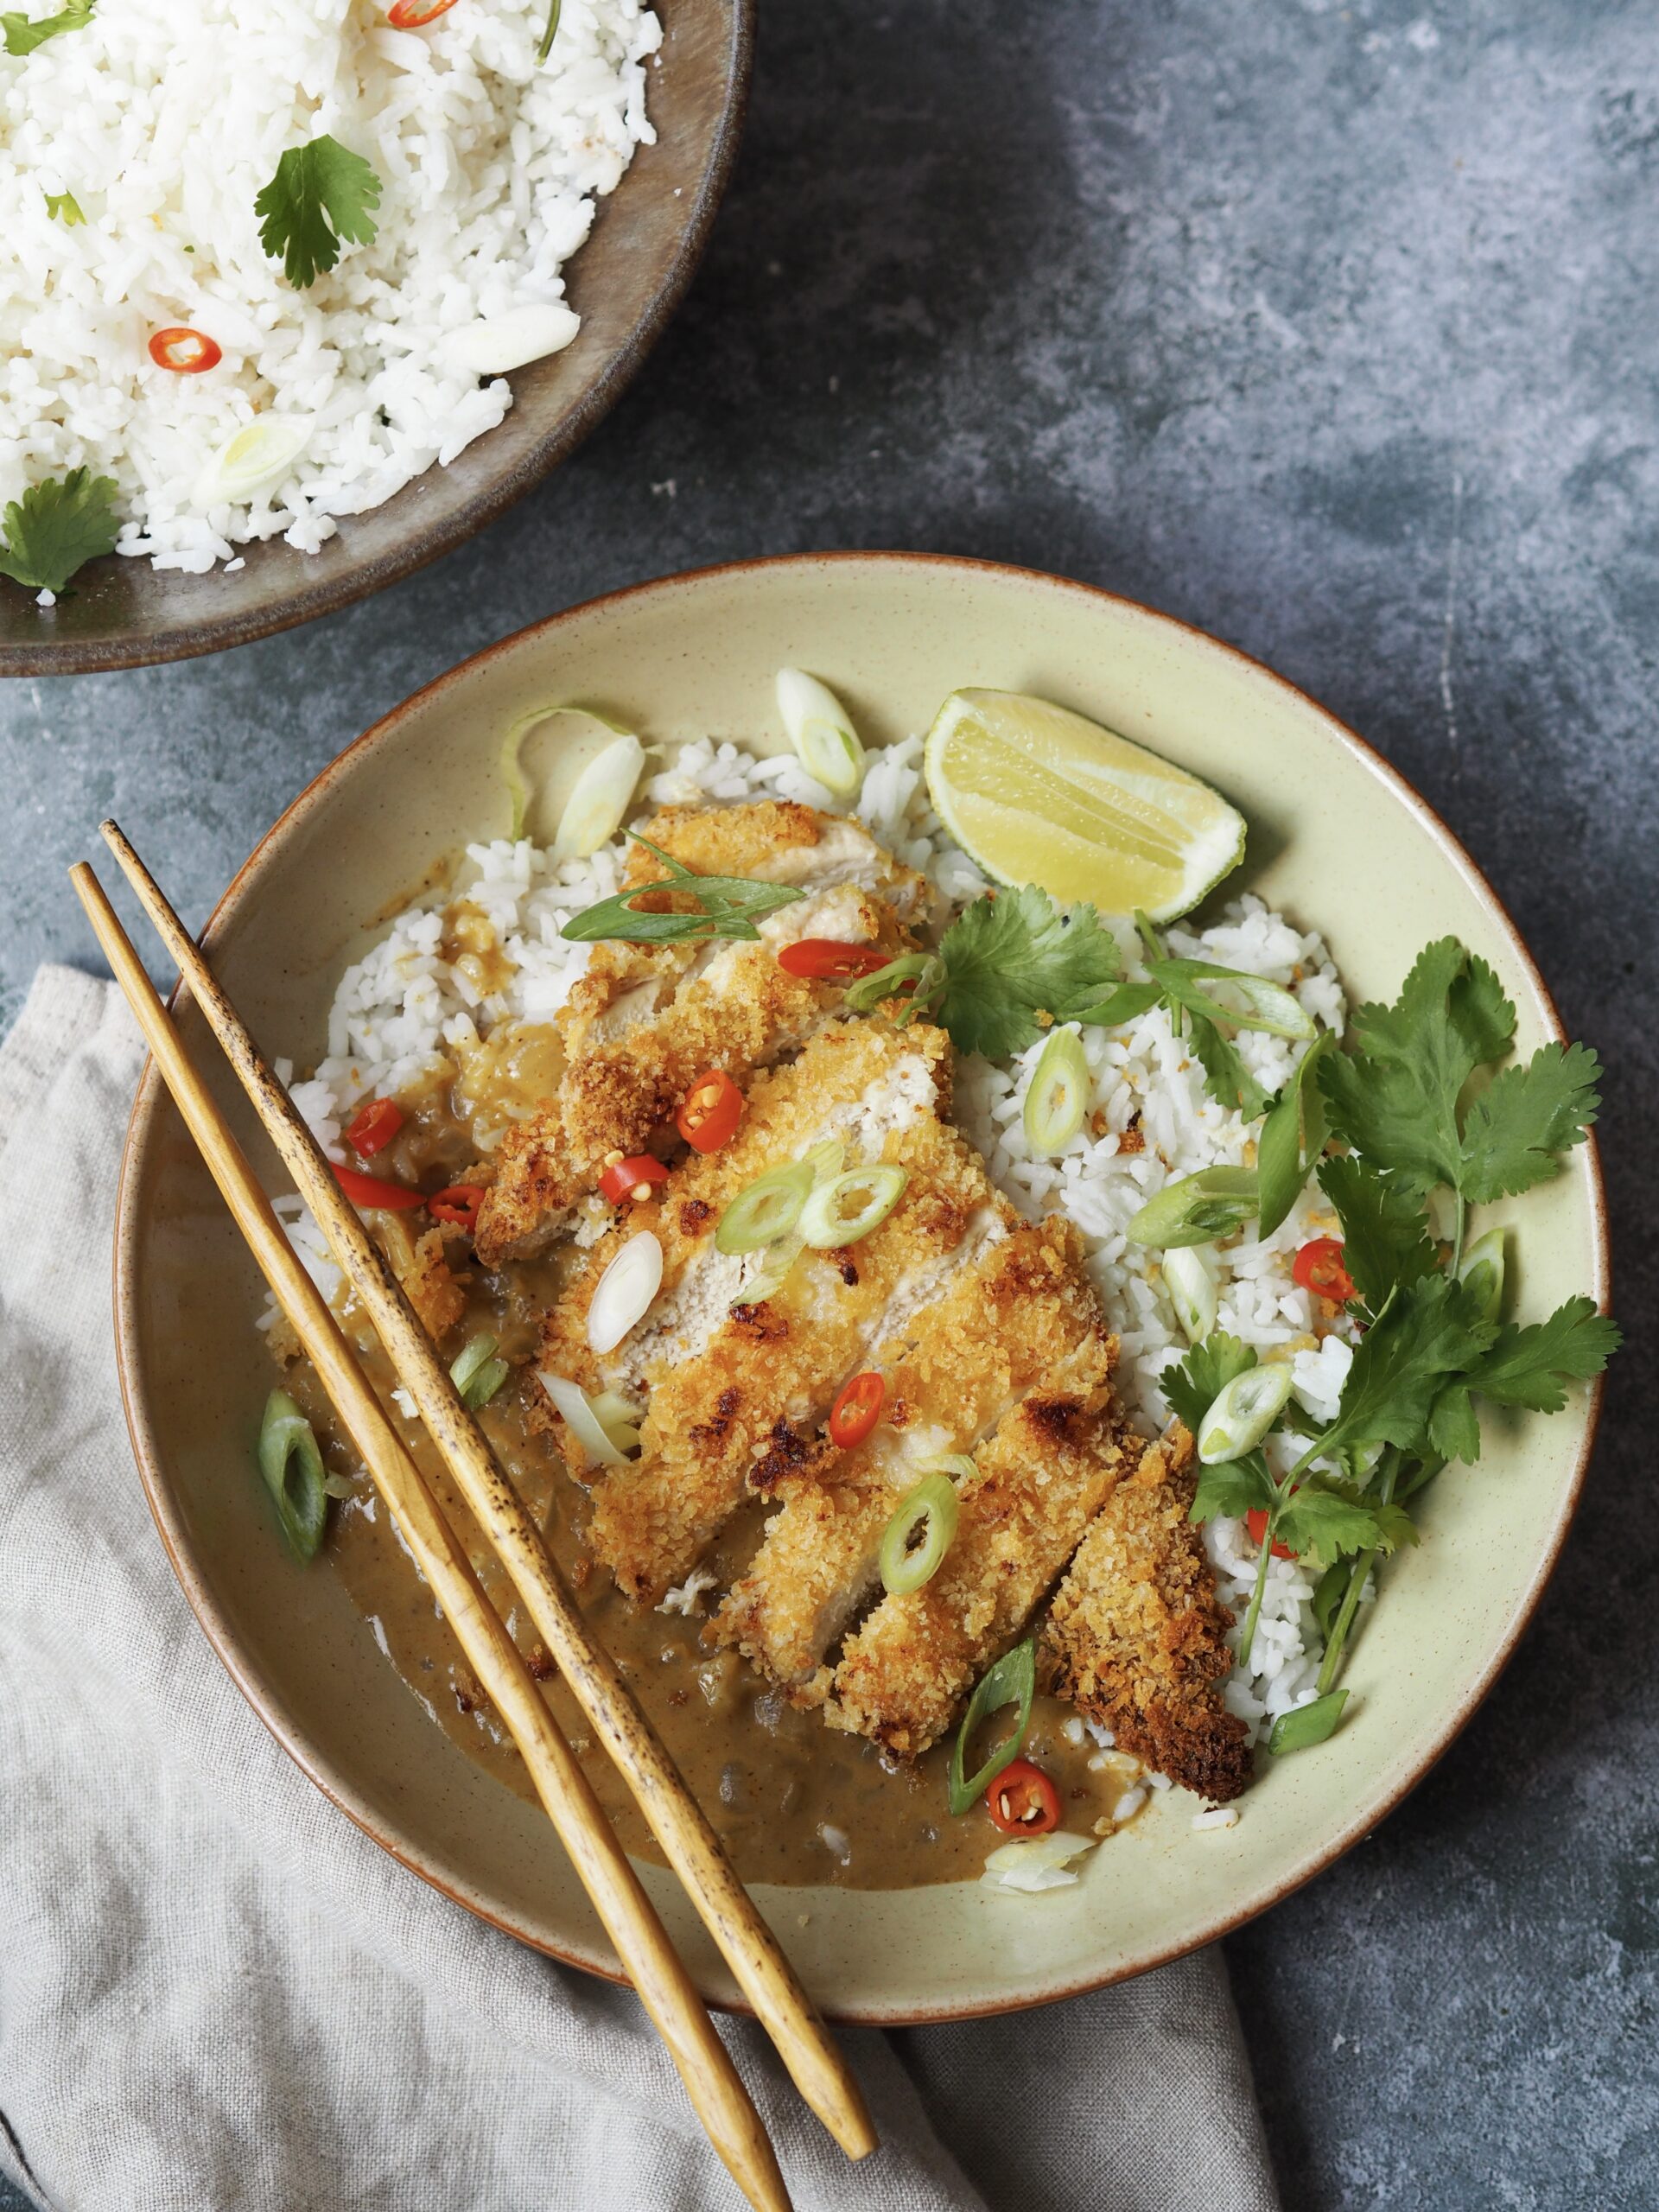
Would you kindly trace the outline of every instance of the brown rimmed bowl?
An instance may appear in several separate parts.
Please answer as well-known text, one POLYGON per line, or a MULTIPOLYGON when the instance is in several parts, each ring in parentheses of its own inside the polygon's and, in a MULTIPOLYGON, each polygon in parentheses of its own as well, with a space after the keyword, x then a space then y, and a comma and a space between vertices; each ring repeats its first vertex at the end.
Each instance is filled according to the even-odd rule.
MULTIPOLYGON (((849 553, 740 564, 641 585, 559 614, 473 658, 385 716, 317 779, 263 840, 219 906, 206 941, 218 972, 267 1048, 308 1064, 320 1055, 334 980, 399 902, 461 841, 505 828, 497 760, 501 732, 531 705, 580 699, 667 745, 706 734, 777 745, 771 683, 780 664, 806 666, 836 686, 877 744, 925 728, 949 690, 970 683, 1048 695, 1149 744, 1221 786, 1250 820, 1250 850, 1218 898, 1252 889, 1325 934, 1353 997, 1392 996, 1426 940, 1454 932, 1493 964, 1518 1008, 1521 1052, 1561 1033, 1544 982, 1497 899, 1444 825, 1386 762, 1307 696, 1243 655, 1171 619, 1082 584, 964 560, 849 553)), ((1349 1718, 1329 1745, 1264 1768, 1230 1831, 1193 1833, 1194 1801, 1173 1791, 1092 1856, 1077 1886, 1024 1899, 963 1884, 899 1892, 759 1887, 756 1895, 826 2013, 882 2025, 961 2018, 1037 2004, 1134 1974, 1217 1936, 1285 1897, 1364 1835, 1421 1778, 1471 1717, 1525 1629, 1564 1540, 1590 1454, 1598 1394, 1586 1391, 1560 1416, 1493 1423, 1478 1473, 1452 1473, 1427 1497, 1422 1546, 1399 1560, 1348 1668, 1349 1718)), ((128 1421, 156 1520, 187 1595, 220 1657, 266 1725, 321 1789, 386 1850, 467 1907, 563 1961, 611 1975, 617 1967, 545 1821, 472 1763, 427 1719, 327 1569, 299 1577, 273 1543, 245 1439, 270 1380, 254 1327, 261 1286, 156 1077, 147 1071, 133 1112, 118 1212, 116 1325, 128 1421)), ((1516 1205, 1519 1311, 1534 1317, 1580 1290, 1605 1302, 1609 1269, 1599 1167, 1592 1146, 1516 1205)), ((671 1878, 650 1868, 645 1877, 698 1982, 715 2001, 733 2001, 731 1980, 671 1878)), ((543 728, 552 805, 595 738, 567 716, 543 728)), ((219 1078, 218 1058, 192 1006, 182 1020, 202 1066, 219 1078)), ((215 1084, 250 1144, 256 1133, 228 1078, 215 1084)))
POLYGON ((737 152, 751 70, 755 0, 664 0, 660 67, 651 68, 647 100, 657 143, 639 146, 613 194, 598 202, 592 234, 567 267, 568 297, 582 319, 580 334, 564 352, 512 373, 513 404, 505 418, 445 467, 434 466, 378 509, 339 519, 338 534, 312 556, 276 540, 245 548, 242 569, 191 575, 154 570, 147 561, 111 555, 87 565, 52 610, 39 609, 31 593, 0 578, 0 677, 108 671, 181 659, 240 645, 336 611, 392 583, 467 540, 537 484, 579 445, 617 400, 671 318, 702 254, 737 152))

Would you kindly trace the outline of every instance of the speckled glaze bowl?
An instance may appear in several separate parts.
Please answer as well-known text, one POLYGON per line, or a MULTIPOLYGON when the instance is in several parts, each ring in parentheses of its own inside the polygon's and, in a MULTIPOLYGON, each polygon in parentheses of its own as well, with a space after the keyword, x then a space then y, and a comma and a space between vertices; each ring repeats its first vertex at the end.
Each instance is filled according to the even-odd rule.
MULTIPOLYGON (((953 686, 1004 686, 1051 696, 1149 744, 1218 785, 1249 817, 1249 855, 1222 895, 1250 887, 1325 932, 1354 996, 1391 996, 1427 938, 1455 931, 1495 966, 1518 1008, 1521 1052, 1560 1033, 1543 981, 1496 899, 1446 830, 1388 765, 1306 696, 1236 652, 1169 619, 1085 586, 961 560, 853 554, 746 564, 651 583, 578 607, 508 639, 431 684, 359 739, 296 800, 235 879, 207 938, 215 968, 269 1051, 314 1060, 340 967, 458 842, 505 828, 497 750, 508 722, 537 702, 582 700, 659 741, 766 734, 779 664, 809 667, 839 690, 874 743, 923 728, 953 686)), ((1478 1472, 1450 1474, 1427 1497, 1422 1546, 1400 1559, 1348 1669, 1349 1719, 1328 1745, 1263 1769, 1231 1831, 1192 1832, 1193 1800, 1172 1792, 1089 1859, 1078 1886, 1023 1899, 967 1884, 893 1893, 759 1888, 760 1901, 826 2013, 881 2024, 960 2018, 1050 2000, 1141 1971, 1217 1936, 1286 1896, 1371 1829, 1437 1759, 1478 1707, 1524 1628, 1562 1543, 1592 1446, 1594 1392, 1557 1417, 1497 1424, 1478 1472)), ((416 1704, 327 1568, 297 1578, 273 1548, 245 1440, 270 1380, 254 1328, 261 1285, 156 1079, 145 1076, 132 1121, 119 1205, 116 1300, 119 1352, 134 1445, 162 1535, 206 1633, 260 1716, 315 1782, 389 1852, 468 1907, 563 1960, 609 1974, 616 1964, 544 1819, 467 1761, 416 1704)), ((1598 1162, 1591 1147, 1522 1203, 1520 1311, 1535 1316, 1577 1290, 1605 1298, 1608 1267, 1598 1162)), ((670 1876, 645 1876, 700 1986, 728 2004, 733 1984, 670 1876)), ((596 738, 569 716, 543 729, 552 810, 596 738)), ((188 1006, 188 1041, 217 1078, 218 1058, 188 1006)), ((239 1129, 251 1122, 228 1078, 216 1081, 239 1129)))
POLYGON ((0 579, 0 677, 108 671, 183 658, 239 645, 338 610, 437 558, 494 520, 574 450, 620 397, 677 308, 701 257, 736 154, 751 73, 754 0, 666 0, 660 66, 650 71, 649 104, 657 143, 639 147, 615 192, 598 203, 593 234, 568 266, 568 292, 582 327, 569 348, 511 375, 514 402, 505 418, 444 467, 434 467, 378 509, 340 520, 338 534, 313 556, 297 552, 278 539, 245 548, 242 569, 193 575, 153 570, 148 562, 111 555, 87 566, 53 610, 38 609, 33 594, 0 579))

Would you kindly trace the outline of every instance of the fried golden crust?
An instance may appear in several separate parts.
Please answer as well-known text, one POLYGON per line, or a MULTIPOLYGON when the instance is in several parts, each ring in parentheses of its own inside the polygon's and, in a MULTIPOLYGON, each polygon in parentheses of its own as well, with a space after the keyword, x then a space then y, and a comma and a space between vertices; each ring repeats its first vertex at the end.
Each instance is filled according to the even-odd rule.
POLYGON ((916 1758, 945 1731, 963 1694, 989 1664, 1013 1644, 1066 1563, 1098 1507, 1138 1459, 1141 1447, 1115 1401, 1102 1360, 1084 1355, 1028 1395, 976 1456, 975 1474, 959 1486, 960 1521, 951 1548, 934 1578, 918 1592, 886 1596, 846 1646, 824 1713, 830 1725, 871 1737, 896 1755, 916 1758))
MULTIPOLYGON (((569 1205, 594 1186, 609 1156, 671 1148, 673 1114, 696 1077, 715 1066, 741 1082, 843 1014, 844 986, 793 976, 778 964, 779 947, 804 934, 868 944, 892 957, 913 942, 897 909, 918 906, 921 878, 894 862, 859 826, 782 801, 741 807, 664 810, 645 833, 698 873, 742 874, 770 880, 810 882, 815 863, 830 880, 760 925, 760 940, 663 946, 601 943, 556 1021, 566 1050, 558 1096, 505 1137, 478 1227, 477 1248, 486 1266, 531 1249, 555 1230, 569 1205)), ((637 884, 666 880, 665 864, 638 846, 626 880, 637 884)))
POLYGON ((818 1671, 825 1651, 877 1585, 880 1537, 899 1497, 941 1454, 972 1451, 1028 1390, 1048 1376, 1109 1368, 1113 1352, 1097 1300, 1078 1268, 1077 1233, 1058 1217, 1007 1233, 999 1217, 990 1217, 1001 1234, 982 1243, 939 1299, 917 1313, 896 1338, 876 1347, 875 1360, 888 1384, 883 1419, 868 1440, 849 1452, 827 1454, 813 1478, 783 1484, 784 1510, 771 1521, 760 1551, 719 1611, 715 1633, 734 1643, 765 1673, 815 1701, 828 1681, 818 1671))
POLYGON ((853 1024, 816 1039, 798 1062, 756 1082, 739 1138, 677 1178, 652 1210, 664 1255, 664 1285, 645 1338, 607 1363, 586 1350, 586 1316, 594 1285, 620 1241, 636 1232, 648 1209, 640 1206, 598 1247, 543 1330, 543 1363, 591 1388, 604 1381, 649 1393, 639 1462, 607 1475, 596 1485, 590 1541, 631 1595, 657 1595, 690 1570, 701 1549, 748 1495, 817 1470, 828 1448, 817 1428, 842 1380, 862 1363, 897 1300, 928 1293, 979 1210, 995 1204, 975 1150, 938 1117, 948 1082, 948 1048, 941 1033, 922 1026, 904 1033, 853 1024), (741 1300, 746 1262, 713 1249, 713 1231, 724 1205, 760 1173, 843 1132, 849 1159, 880 1157, 906 1168, 910 1179, 895 1209, 873 1234, 841 1252, 804 1252, 785 1290, 758 1306, 741 1300), (887 1113, 899 1121, 872 1143, 887 1113))
POLYGON ((1058 1694, 1112 1731, 1117 1745, 1206 1798, 1220 1803, 1238 1796, 1252 1778, 1252 1756, 1243 1722, 1224 1708, 1220 1691, 1234 1662, 1225 1637, 1232 1618, 1217 1598, 1199 1532, 1186 1517, 1196 1485, 1190 1437, 1179 1426, 1168 1444, 1149 1446, 1134 1478, 1114 1489, 1073 1560, 1053 1601, 1041 1641, 1045 1671, 1058 1694))

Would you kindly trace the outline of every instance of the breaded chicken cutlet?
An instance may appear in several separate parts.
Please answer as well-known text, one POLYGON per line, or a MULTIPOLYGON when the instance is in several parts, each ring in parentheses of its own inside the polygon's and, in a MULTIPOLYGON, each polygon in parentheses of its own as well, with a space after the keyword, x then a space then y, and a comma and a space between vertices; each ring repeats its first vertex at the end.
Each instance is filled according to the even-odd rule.
MULTIPOLYGON (((669 1149, 676 1109, 700 1074, 719 1068, 741 1084, 842 1016, 845 986, 789 974, 776 958, 782 947, 810 938, 871 947, 892 957, 912 946, 912 925, 925 914, 925 879, 894 861, 858 823, 781 800, 725 808, 667 808, 641 833, 697 874, 738 875, 799 888, 804 895, 759 922, 759 938, 654 944, 604 941, 594 947, 588 971, 554 1019, 564 1051, 558 1094, 505 1138, 477 1227, 477 1252, 488 1267, 540 1249, 566 1224, 572 1205, 593 1189, 609 1159, 669 1149)), ((635 845, 624 879, 629 887, 670 881, 667 866, 645 845, 635 845)))

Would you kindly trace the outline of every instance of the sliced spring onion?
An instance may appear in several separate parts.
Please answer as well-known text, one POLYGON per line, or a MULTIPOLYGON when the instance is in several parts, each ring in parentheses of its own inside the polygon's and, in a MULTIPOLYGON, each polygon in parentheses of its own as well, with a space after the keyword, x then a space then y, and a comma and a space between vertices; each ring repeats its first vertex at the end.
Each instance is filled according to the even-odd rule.
POLYGON ((619 1465, 625 1463, 626 1452, 614 1442, 582 1389, 573 1381, 538 1368, 537 1379, 589 1459, 603 1465, 619 1465))
POLYGON ((1195 1345, 1207 1338, 1214 1328, 1217 1314, 1217 1286, 1210 1268, 1197 1249, 1178 1246, 1166 1250, 1163 1262, 1163 1274, 1170 1300, 1188 1341, 1195 1345))
POLYGON ((807 1243, 817 1249, 836 1249, 858 1242, 881 1224, 893 1211, 908 1183, 908 1170, 891 1163, 877 1162, 842 1171, 815 1185, 799 1216, 799 1230, 807 1243))
POLYGON ((315 428, 315 417, 291 415, 262 415, 234 433, 208 461, 197 484, 196 502, 202 506, 246 502, 274 486, 286 475, 308 446, 315 428))
POLYGON ((1288 1362, 1253 1366, 1232 1379, 1217 1396, 1200 1422, 1197 1441, 1199 1460, 1205 1465, 1219 1465, 1240 1458, 1261 1443, 1290 1397, 1293 1378, 1288 1362))
POLYGON ((439 341, 439 350, 447 365, 478 376, 499 376, 563 350, 573 341, 580 330, 580 318, 563 302, 532 302, 488 318, 480 319, 449 332, 439 341))
POLYGON ((497 1338, 487 1332, 480 1332, 472 1337, 450 1366, 450 1376, 465 1405, 472 1411, 480 1410, 493 1397, 511 1372, 509 1363, 496 1356, 499 1349, 497 1338))
POLYGON ((1003 1845, 987 1857, 983 1880, 986 1886, 1015 1892, 1032 1893, 1077 1883, 1079 1877, 1068 1870, 1070 1862, 1094 1847, 1095 1839, 1057 1829, 1042 1835, 1003 1845))
MULTIPOLYGON (((524 836, 531 794, 522 768, 521 757, 524 742, 531 731, 543 722, 569 714, 595 723, 619 741, 630 738, 632 734, 587 706, 563 704, 537 706, 515 719, 504 737, 499 757, 500 771, 508 792, 512 810, 511 835, 514 842, 524 836)), ((587 775, 613 749, 607 747, 580 778, 565 810, 568 814, 587 775)), ((563 836, 564 823, 562 817, 559 833, 563 836)), ((646 748, 639 747, 642 761, 646 748)))
POLYGON ((1027 1091, 1023 1111, 1023 1124, 1027 1141, 1036 1154, 1048 1157, 1062 1152, 1081 1129, 1093 1087, 1093 1080, 1078 1031, 1068 1026, 1051 1034, 1038 1059, 1027 1091))
POLYGON ((1257 1179, 1254 1169, 1217 1166, 1169 1184, 1133 1217, 1125 1232, 1129 1240, 1149 1247, 1164 1249, 1205 1244, 1236 1231, 1257 1209, 1257 1179))
POLYGON ((715 1249, 727 1255, 739 1255, 756 1251, 791 1236, 801 1217, 803 1209, 814 1187, 814 1170, 806 1160, 792 1162, 768 1170, 739 1193, 724 1209, 715 1231, 715 1249))
POLYGON ((1291 1039, 1312 1043, 1317 1033, 1314 1022, 1288 990, 1267 980, 1236 971, 1224 971, 1225 986, 1245 1001, 1247 1012, 1237 1019, 1239 1026, 1291 1039))
POLYGON ((653 1233, 644 1230, 628 1239, 613 1256, 597 1285, 588 1311, 588 1337, 591 1351, 601 1356, 611 1351, 645 1315, 657 1294, 662 1281, 664 1257, 661 1245, 653 1233))
POLYGON ((270 1392, 264 1411, 257 1446, 258 1465, 276 1506, 284 1535, 298 1558, 308 1562, 315 1556, 323 1538, 327 1507, 324 1465, 313 1428, 291 1395, 279 1389, 270 1392))
POLYGON ((760 1264, 753 1274, 747 1278, 732 1302, 734 1307, 757 1306, 779 1294, 786 1284, 805 1246, 804 1239, 798 1234, 781 1238, 764 1248, 760 1264))
POLYGON ((780 668, 776 679, 777 704, 786 732, 806 772, 834 794, 843 798, 855 795, 861 783, 865 766, 864 750, 845 708, 823 683, 798 669, 780 668))
POLYGON ((1506 1267, 1504 1230, 1494 1227, 1466 1247, 1457 1268, 1457 1278, 1471 1293, 1481 1319, 1487 1322, 1497 1319, 1503 1300, 1506 1267))
POLYGON ((1034 1642, 1029 1637, 1002 1656, 982 1678, 971 1697, 952 1749, 949 1771, 948 1798, 950 1811, 957 1815, 967 1812, 995 1779, 1019 1753, 1027 1731, 1035 1688, 1034 1642), (1009 1703, 1018 1707, 1018 1718, 1013 1732, 995 1748, 982 1766, 971 1777, 964 1777, 963 1768, 968 1745, 983 1719, 1009 1703))
POLYGON ((555 861, 588 857, 614 836, 625 816, 645 761, 645 749, 637 736, 626 732, 612 740, 582 771, 562 813, 554 848, 555 861))
POLYGON ((1345 1688, 1328 1693, 1280 1715, 1274 1724, 1268 1743, 1269 1753, 1281 1755, 1313 1746, 1328 1739, 1338 1724, 1349 1692, 1345 1688))
POLYGON ((591 1409, 613 1446, 626 1456, 640 1448, 639 1416, 635 1408, 618 1392, 607 1389, 594 1394, 589 1400, 591 1409))
POLYGON ((955 1486, 945 1472, 936 1471, 925 1474, 903 1498, 889 1521, 880 1541, 879 1558, 881 1581, 889 1594, 904 1595, 919 1589, 935 1575, 955 1537, 959 1518, 959 1502, 955 1486), (923 1531, 920 1542, 912 1545, 918 1529, 923 1531))

